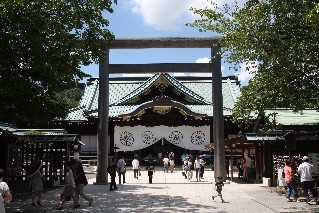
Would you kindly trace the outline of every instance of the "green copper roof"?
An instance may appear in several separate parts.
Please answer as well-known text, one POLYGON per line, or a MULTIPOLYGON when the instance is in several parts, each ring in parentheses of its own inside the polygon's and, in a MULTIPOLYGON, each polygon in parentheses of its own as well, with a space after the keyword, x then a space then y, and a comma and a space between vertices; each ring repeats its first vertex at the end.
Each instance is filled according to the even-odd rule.
MULTIPOLYGON (((170 91, 174 91, 175 95, 173 100, 181 103, 186 107, 195 113, 206 114, 209 116, 213 116, 212 96, 212 82, 211 78, 203 77, 193 77, 183 78, 173 77, 167 74, 157 74, 147 79, 135 78, 118 78, 114 79, 110 78, 109 89, 109 117, 117 117, 123 114, 129 114, 151 99, 141 103, 134 104, 138 98, 142 98, 148 94, 152 93, 156 89, 164 85, 170 87, 170 91), (178 98, 181 100, 174 100, 178 98)), ((66 119, 76 121, 87 120, 86 117, 94 117, 98 116, 98 105, 99 83, 97 78, 89 81, 85 89, 85 91, 79 106, 71 110, 66 119)), ((239 83, 233 75, 229 77, 224 77, 222 81, 222 89, 224 108, 224 116, 231 116, 235 101, 237 100, 240 95, 240 90, 239 83)))

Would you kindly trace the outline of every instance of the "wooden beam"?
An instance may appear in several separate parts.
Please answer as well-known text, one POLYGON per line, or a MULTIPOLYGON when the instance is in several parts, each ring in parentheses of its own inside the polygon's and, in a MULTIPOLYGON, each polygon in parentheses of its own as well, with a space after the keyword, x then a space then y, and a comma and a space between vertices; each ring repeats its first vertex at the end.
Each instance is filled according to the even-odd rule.
POLYGON ((212 69, 210 63, 156 63, 152 64, 110 64, 109 67, 109 73, 112 74, 135 73, 133 74, 140 73, 193 73, 211 73, 212 69))
POLYGON ((110 49, 132 49, 155 48, 212 48, 212 44, 217 44, 222 37, 218 36, 213 36, 215 37, 169 37, 147 38, 116 38, 112 43, 110 47, 110 49))

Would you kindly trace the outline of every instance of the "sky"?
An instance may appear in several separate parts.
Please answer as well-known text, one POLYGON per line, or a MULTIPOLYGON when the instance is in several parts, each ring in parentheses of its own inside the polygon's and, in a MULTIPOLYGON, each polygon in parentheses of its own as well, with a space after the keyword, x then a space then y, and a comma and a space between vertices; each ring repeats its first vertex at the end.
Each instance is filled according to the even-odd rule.
MULTIPOLYGON (((115 38, 134 38, 157 37, 197 37, 218 36, 213 32, 199 32, 199 29, 186 26, 186 23, 190 23, 199 18, 190 11, 190 7, 199 8, 206 6, 210 6, 210 0, 117 0, 117 4, 111 5, 115 13, 104 13, 104 16, 109 20, 110 24, 108 28, 115 36, 115 38)), ((110 49, 110 64, 138 64, 161 63, 208 63, 210 59, 210 48, 178 48, 172 49, 165 48, 161 49, 117 50, 110 49)), ((227 64, 222 61, 222 76, 237 75, 241 85, 246 85, 251 76, 249 73, 244 71, 245 67, 243 65, 240 71, 229 70, 227 64)), ((82 67, 83 71, 89 74, 93 77, 98 77, 98 65, 94 64, 87 67, 82 67)), ((214 0, 219 5, 233 2, 233 0, 214 0)), ((200 73, 201 76, 212 76, 208 72, 207 74, 200 73)), ((191 74, 177 73, 178 76, 191 74)), ((150 76, 153 74, 142 74, 150 76)), ((125 74, 127 77, 129 74, 125 74)))

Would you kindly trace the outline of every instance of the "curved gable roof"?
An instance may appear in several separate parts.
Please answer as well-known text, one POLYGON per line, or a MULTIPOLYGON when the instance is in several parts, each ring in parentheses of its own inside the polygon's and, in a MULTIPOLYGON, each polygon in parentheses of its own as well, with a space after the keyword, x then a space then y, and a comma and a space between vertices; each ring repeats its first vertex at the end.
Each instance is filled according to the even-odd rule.
POLYGON ((113 104, 109 105, 112 106, 130 105, 134 104, 144 96, 148 95, 151 91, 156 89, 160 91, 157 92, 165 93, 165 88, 169 87, 167 86, 172 86, 174 93, 184 97, 185 102, 189 102, 189 103, 202 105, 202 104, 206 105, 211 103, 207 101, 202 97, 188 88, 186 87, 173 77, 168 74, 155 74, 154 76, 150 78, 129 94, 121 99, 117 102, 113 104))

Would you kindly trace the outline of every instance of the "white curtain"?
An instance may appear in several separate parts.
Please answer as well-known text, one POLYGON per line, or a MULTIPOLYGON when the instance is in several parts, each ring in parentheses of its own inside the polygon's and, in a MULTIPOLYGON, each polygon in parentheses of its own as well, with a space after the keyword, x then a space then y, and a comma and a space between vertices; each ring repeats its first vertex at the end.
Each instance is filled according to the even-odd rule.
POLYGON ((198 150, 205 151, 205 145, 210 143, 210 131, 209 126, 202 126, 198 127, 188 126, 170 127, 161 125, 161 126, 148 127, 142 126, 136 126, 132 127, 128 126, 122 127, 116 126, 114 132, 114 140, 115 146, 119 148, 118 152, 119 151, 132 151, 142 149, 147 147, 164 138, 171 143, 175 145, 186 149, 193 150, 198 150))

